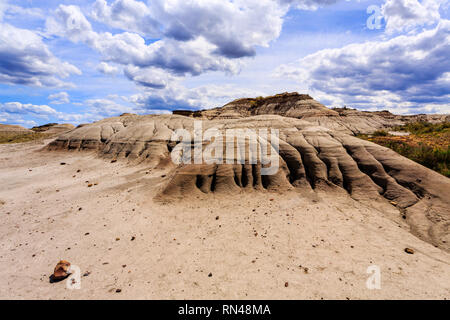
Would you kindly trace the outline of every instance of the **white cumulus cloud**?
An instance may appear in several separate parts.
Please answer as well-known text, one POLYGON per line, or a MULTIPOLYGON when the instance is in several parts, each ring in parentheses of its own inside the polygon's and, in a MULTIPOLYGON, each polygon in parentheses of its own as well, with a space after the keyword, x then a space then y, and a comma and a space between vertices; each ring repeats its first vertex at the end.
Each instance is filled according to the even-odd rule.
POLYGON ((115 75, 119 72, 119 68, 115 66, 109 64, 105 62, 101 62, 97 67, 97 70, 102 73, 106 75, 115 75))
POLYGON ((386 32, 390 33, 406 31, 410 31, 416 28, 431 25, 436 23, 441 19, 439 10, 442 5, 448 2, 448 0, 386 0, 381 9, 383 15, 386 22, 386 32))
POLYGON ((73 65, 66 62, 62 62, 51 53, 46 44, 44 44, 41 37, 34 32, 29 30, 17 28, 6 23, 0 23, 0 83, 29 85, 36 86, 63 86, 68 84, 60 80, 66 78, 73 74, 81 74, 81 71, 73 65))
POLYGON ((49 95, 48 99, 51 100, 50 103, 51 104, 66 104, 70 102, 69 94, 66 92, 60 92, 58 93, 57 93, 49 95))
POLYGON ((322 50, 301 59, 294 63, 282 65, 276 70, 275 74, 280 77, 287 77, 309 85, 310 89, 322 95, 329 95, 334 97, 334 101, 326 99, 330 104, 344 102, 348 104, 365 108, 369 107, 386 108, 420 108, 426 105, 448 103, 450 99, 450 61, 447 56, 450 51, 450 20, 442 20, 435 29, 425 31, 416 35, 395 37, 387 41, 375 41, 349 45, 342 48, 322 50))

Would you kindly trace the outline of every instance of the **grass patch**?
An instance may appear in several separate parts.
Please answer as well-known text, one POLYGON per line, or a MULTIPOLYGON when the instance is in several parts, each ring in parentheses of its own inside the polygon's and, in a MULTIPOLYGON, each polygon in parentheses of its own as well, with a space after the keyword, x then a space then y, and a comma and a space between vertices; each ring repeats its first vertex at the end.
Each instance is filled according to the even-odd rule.
POLYGON ((19 143, 28 142, 43 139, 49 136, 48 135, 48 134, 38 132, 26 133, 3 132, 0 132, 0 144, 4 144, 19 143))
POLYGON ((388 132, 387 132, 383 130, 379 130, 375 131, 372 135, 376 137, 384 136, 388 136, 389 135, 388 132))
POLYGON ((450 148, 444 149, 434 148, 422 143, 417 146, 409 145, 406 143, 387 141, 384 145, 389 148, 402 155, 422 165, 440 173, 450 178, 450 148))
POLYGON ((403 126, 398 126, 392 129, 395 131, 406 131, 417 135, 424 134, 437 133, 448 132, 450 129, 450 122, 447 122, 435 124, 427 122, 417 122, 413 123, 410 123, 403 126))

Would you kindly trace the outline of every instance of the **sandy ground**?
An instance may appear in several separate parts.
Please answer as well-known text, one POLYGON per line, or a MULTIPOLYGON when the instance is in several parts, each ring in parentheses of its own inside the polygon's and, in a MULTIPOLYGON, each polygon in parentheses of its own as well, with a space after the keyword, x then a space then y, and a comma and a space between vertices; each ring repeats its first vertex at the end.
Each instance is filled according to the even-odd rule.
POLYGON ((387 203, 365 204, 351 199, 345 194, 329 194, 318 192, 291 192, 283 194, 254 192, 231 196, 211 196, 206 199, 194 199, 165 203, 155 201, 153 197, 167 181, 163 170, 150 170, 144 165, 130 166, 125 162, 110 163, 91 154, 76 152, 39 152, 40 144, 0 145, 0 299, 323 299, 450 299, 450 255, 411 235, 395 209, 387 203), (59 259, 66 259, 81 269, 81 289, 68 290, 65 282, 49 283, 49 277, 59 259), (378 265, 381 271, 381 289, 370 290, 366 287, 367 267, 378 265), (403 251, 407 246, 416 252, 411 255, 403 251))

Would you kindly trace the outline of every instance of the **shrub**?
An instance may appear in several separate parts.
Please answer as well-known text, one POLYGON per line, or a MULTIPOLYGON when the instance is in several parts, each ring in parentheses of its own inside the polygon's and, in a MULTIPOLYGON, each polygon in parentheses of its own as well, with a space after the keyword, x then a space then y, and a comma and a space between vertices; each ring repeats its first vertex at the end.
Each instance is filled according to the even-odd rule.
POLYGON ((450 178, 450 148, 445 149, 433 148, 422 143, 417 146, 413 146, 403 143, 390 141, 385 144, 385 146, 406 157, 422 165, 438 172, 450 178))
POLYGON ((414 134, 424 134, 438 132, 446 131, 446 129, 450 129, 450 122, 446 122, 435 124, 434 124, 427 122, 422 121, 420 122, 408 123, 406 125, 394 128, 394 130, 405 131, 407 131, 414 134))
POLYGON ((375 137, 384 136, 388 136, 388 132, 387 132, 383 130, 379 130, 375 131, 372 135, 375 137))

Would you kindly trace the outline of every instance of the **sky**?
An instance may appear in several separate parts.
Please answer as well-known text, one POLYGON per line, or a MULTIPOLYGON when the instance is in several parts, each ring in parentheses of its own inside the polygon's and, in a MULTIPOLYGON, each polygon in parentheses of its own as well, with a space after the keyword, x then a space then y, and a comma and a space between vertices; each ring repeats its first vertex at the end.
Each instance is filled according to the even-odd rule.
POLYGON ((79 124, 119 115, 126 112, 139 114, 168 113, 175 109, 204 109, 218 107, 237 98, 264 96, 285 92, 307 93, 328 107, 349 107, 364 110, 388 110, 397 114, 450 113, 450 0, 148 0, 81 0, 47 1, 25 0, 0 0, 0 123, 30 127, 51 122, 79 124))

